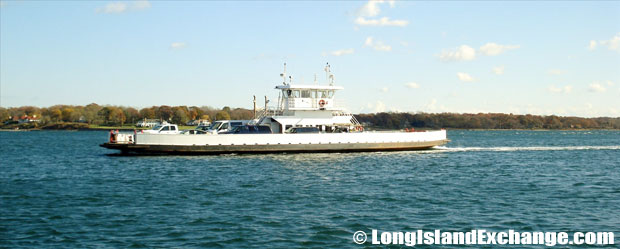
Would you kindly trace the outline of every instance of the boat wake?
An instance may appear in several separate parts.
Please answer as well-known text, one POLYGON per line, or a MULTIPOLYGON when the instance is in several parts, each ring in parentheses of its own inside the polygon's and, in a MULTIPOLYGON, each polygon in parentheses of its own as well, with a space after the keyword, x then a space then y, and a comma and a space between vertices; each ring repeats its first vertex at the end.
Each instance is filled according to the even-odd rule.
POLYGON ((497 152, 512 151, 561 151, 584 150, 620 150, 620 146, 544 146, 522 147, 452 147, 438 146, 434 148, 441 151, 463 152, 472 151, 493 151, 497 152))

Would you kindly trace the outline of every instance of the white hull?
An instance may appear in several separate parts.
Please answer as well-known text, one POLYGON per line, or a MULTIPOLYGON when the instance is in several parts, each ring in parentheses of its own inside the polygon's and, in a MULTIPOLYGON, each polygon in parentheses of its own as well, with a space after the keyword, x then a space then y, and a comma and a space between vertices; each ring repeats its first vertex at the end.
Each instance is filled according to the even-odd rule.
POLYGON ((294 134, 258 134, 182 135, 172 134, 168 135, 156 134, 137 134, 135 143, 108 143, 102 144, 103 147, 119 150, 124 153, 151 154, 214 154, 237 153, 270 153, 293 152, 299 153, 318 152, 338 152, 415 150, 428 149, 448 142, 445 130, 439 131, 415 132, 373 132, 294 134))
POLYGON ((366 143, 395 143, 422 142, 446 140, 446 130, 441 130, 437 131, 413 132, 365 132, 343 133, 318 133, 296 134, 214 134, 194 135, 172 134, 136 134, 135 144, 140 145, 182 145, 186 146, 197 145, 207 145, 211 146, 222 145, 275 145, 279 144, 283 145, 290 144, 343 144, 366 143))

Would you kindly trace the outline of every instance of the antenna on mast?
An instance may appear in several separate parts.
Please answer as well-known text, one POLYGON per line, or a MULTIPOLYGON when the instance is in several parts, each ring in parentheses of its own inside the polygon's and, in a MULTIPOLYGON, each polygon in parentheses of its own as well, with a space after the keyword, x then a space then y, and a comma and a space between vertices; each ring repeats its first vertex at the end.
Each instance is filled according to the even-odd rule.
POLYGON ((328 62, 325 68, 326 74, 326 76, 328 81, 331 87, 332 85, 333 87, 334 80, 334 76, 331 72, 331 67, 328 62))
POLYGON ((283 79, 283 85, 286 85, 286 63, 284 63, 284 69, 283 73, 280 74, 280 75, 283 79))
POLYGON ((330 70, 330 66, 328 62, 327 65, 326 64, 324 71, 325 69, 326 75, 326 80, 329 81, 330 70))
POLYGON ((317 84, 318 84, 317 80, 317 76, 315 72, 314 77, 314 83, 317 84))

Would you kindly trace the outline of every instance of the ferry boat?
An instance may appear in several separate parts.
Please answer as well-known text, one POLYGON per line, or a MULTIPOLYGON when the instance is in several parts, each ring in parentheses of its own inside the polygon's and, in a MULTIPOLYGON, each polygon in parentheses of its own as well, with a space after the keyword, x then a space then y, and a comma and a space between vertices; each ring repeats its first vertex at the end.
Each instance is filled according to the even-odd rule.
POLYGON ((124 154, 132 153, 139 154, 180 154, 275 153, 289 152, 293 153, 316 152, 354 152, 419 150, 428 149, 448 142, 445 130, 425 131, 366 131, 354 116, 339 104, 335 98, 336 92, 344 89, 334 85, 334 76, 331 72, 329 64, 325 68, 328 84, 324 85, 315 84, 311 85, 303 85, 293 84, 291 76, 287 77, 285 63, 284 72, 280 74, 284 81, 275 87, 279 94, 277 106, 269 109, 265 97, 265 108, 257 112, 255 98, 254 103, 255 119, 250 121, 242 132, 233 130, 225 133, 211 132, 151 133, 135 132, 131 134, 115 132, 110 132, 109 141, 100 145, 106 148, 117 150, 124 154), (252 130, 261 131, 253 134, 252 130))

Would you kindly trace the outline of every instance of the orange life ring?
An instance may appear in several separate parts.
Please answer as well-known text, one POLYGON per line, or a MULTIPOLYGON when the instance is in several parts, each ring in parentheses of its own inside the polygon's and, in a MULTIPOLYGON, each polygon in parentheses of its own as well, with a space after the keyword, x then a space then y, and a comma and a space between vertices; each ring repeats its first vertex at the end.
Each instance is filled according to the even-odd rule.
POLYGON ((326 101, 322 99, 318 102, 321 107, 323 107, 326 103, 326 101))

